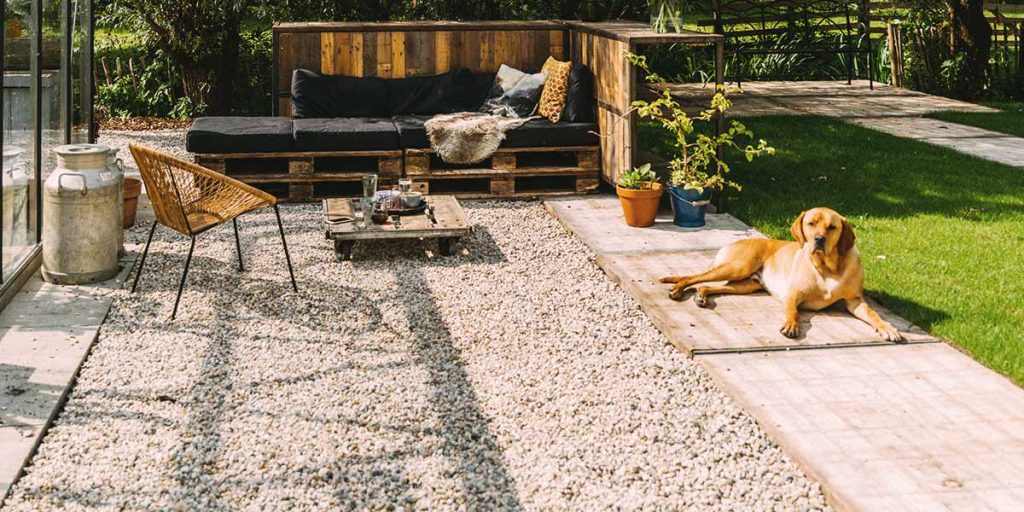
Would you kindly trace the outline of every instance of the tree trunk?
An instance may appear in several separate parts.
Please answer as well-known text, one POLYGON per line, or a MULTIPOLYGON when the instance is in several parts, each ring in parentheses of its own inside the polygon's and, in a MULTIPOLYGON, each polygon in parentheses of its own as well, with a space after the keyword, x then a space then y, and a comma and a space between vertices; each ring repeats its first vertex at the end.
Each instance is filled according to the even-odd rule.
POLYGON ((953 83, 954 95, 968 99, 976 98, 983 95, 987 81, 988 64, 992 41, 992 29, 985 17, 984 0, 948 0, 951 17, 950 47, 954 56, 963 55, 964 61, 953 83))
MULTIPOLYGON (((203 65, 196 63, 187 63, 182 65, 181 70, 183 90, 184 95, 195 105, 208 102, 207 94, 209 90, 208 84, 209 74, 209 70, 203 65)), ((185 59, 174 59, 180 62, 189 62, 185 59)))
POLYGON ((229 20, 225 20, 226 28, 220 49, 218 61, 213 68, 211 79, 208 107, 207 115, 230 115, 234 105, 235 87, 235 81, 238 73, 241 38, 241 20, 239 16, 229 20))

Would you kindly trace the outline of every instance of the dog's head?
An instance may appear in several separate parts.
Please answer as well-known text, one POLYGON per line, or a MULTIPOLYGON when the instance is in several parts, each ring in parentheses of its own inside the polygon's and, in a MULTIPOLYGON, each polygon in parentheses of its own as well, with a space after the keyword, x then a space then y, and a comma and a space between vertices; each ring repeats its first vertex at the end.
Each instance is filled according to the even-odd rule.
POLYGON ((830 255, 837 251, 842 255, 851 249, 854 245, 856 238, 854 231, 846 219, 833 210, 823 207, 819 207, 805 211, 796 219, 791 228, 791 233, 794 239, 802 245, 812 244, 812 251, 826 255, 830 255))

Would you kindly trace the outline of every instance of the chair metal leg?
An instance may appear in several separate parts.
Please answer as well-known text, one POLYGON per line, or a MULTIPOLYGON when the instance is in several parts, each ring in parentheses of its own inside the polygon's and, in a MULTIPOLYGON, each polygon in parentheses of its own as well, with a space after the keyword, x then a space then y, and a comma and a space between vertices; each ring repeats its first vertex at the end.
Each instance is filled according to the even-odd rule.
POLYGON ((279 211, 278 205, 274 204, 274 209, 282 241, 283 247, 290 276, 294 291, 298 291, 296 282, 288 250, 282 223, 279 211))
POLYGON ((180 282, 174 306, 172 313, 171 320, 175 319, 176 314, 187 276, 195 244, 196 238, 194 235, 190 237, 191 239, 190 248, 186 259, 184 271, 180 282))
POLYGON ((131 292, 135 292, 141 275, 142 273, 150 245, 153 236, 158 223, 155 220, 152 224, 143 253, 139 262, 139 266, 136 273, 131 292))
POLYGON ((242 252, 240 244, 239 234, 236 217, 232 219, 234 231, 235 238, 236 242, 236 248, 238 259, 238 271, 244 271, 242 252))

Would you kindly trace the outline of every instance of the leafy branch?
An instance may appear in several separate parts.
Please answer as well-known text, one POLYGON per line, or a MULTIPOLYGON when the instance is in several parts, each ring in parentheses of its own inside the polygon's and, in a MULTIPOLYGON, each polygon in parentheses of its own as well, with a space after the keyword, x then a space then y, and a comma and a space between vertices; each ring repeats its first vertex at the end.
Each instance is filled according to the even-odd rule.
POLYGON ((629 109, 641 118, 655 121, 671 135, 675 154, 668 164, 671 171, 671 184, 703 193, 704 189, 720 190, 730 187, 740 191, 741 185, 725 177, 730 171, 730 165, 718 156, 729 150, 741 152, 748 162, 757 157, 774 154, 775 150, 763 138, 754 143, 754 134, 741 122, 732 120, 728 129, 721 133, 713 136, 695 130, 697 123, 713 124, 717 116, 722 115, 733 105, 726 93, 738 92, 738 89, 727 90, 719 88, 712 99, 709 107, 692 117, 686 113, 672 94, 664 78, 650 70, 645 57, 626 51, 626 59, 645 73, 647 82, 660 87, 661 93, 653 100, 635 100, 629 109), (743 145, 744 140, 750 141, 743 145))

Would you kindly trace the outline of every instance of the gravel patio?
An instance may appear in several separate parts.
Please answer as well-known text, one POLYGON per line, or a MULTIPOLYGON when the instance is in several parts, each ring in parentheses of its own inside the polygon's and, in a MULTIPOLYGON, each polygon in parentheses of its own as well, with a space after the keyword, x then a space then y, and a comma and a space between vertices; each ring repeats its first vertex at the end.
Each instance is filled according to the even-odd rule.
MULTIPOLYGON (((453 258, 434 257, 422 242, 398 242, 369 249, 357 245, 354 262, 338 263, 323 233, 319 205, 288 205, 281 207, 300 290, 292 293, 272 213, 251 214, 240 219, 246 272, 237 273, 231 227, 222 227, 200 237, 176 322, 168 320, 188 243, 168 230, 158 229, 138 294, 119 293, 66 406, 6 504, 11 510, 74 509, 332 510, 376 509, 674 509, 810 510, 826 508, 819 485, 805 477, 749 417, 715 385, 704 369, 675 350, 631 299, 594 265, 592 252, 560 227, 539 202, 483 202, 464 202, 475 231, 453 258)), ((180 149, 180 132, 111 135, 99 141, 123 146, 127 140, 180 149)), ((132 243, 142 242, 148 226, 138 226, 129 234, 132 243)))

